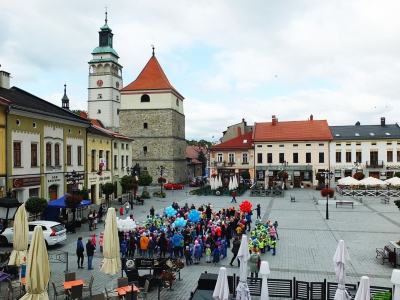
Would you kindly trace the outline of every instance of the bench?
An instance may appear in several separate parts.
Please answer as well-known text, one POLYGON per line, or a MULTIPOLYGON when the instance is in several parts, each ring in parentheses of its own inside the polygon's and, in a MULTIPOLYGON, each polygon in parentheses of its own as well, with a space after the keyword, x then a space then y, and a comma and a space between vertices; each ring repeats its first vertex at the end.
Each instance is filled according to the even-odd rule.
POLYGON ((144 205, 144 199, 139 198, 141 197, 136 197, 135 202, 136 205, 140 204, 144 205))
POLYGON ((338 205, 351 205, 353 209, 354 207, 354 202, 350 201, 340 201, 336 202, 336 209, 338 205))
POLYGON ((381 197, 381 203, 388 204, 390 200, 390 197, 386 196, 385 195, 382 199, 381 197))
POLYGON ((295 202, 295 197, 294 197, 290 195, 290 198, 291 202, 295 202))
POLYGON ((387 245, 383 249, 381 248, 376 248, 376 258, 380 257, 381 259, 382 257, 382 265, 384 264, 385 260, 389 261, 389 255, 391 252, 387 245))

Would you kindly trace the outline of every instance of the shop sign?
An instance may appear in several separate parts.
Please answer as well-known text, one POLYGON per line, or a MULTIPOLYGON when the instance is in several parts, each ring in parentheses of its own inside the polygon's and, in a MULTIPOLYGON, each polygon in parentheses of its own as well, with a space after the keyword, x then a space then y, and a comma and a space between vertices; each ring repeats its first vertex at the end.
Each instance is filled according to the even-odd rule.
POLYGON ((39 176, 40 177, 35 177, 17 178, 13 179, 13 188, 27 187, 30 186, 40 186, 41 182, 41 177, 39 176))
POLYGON ((58 178, 58 176, 50 176, 49 180, 48 178, 48 183, 60 182, 61 180, 62 179, 58 178))

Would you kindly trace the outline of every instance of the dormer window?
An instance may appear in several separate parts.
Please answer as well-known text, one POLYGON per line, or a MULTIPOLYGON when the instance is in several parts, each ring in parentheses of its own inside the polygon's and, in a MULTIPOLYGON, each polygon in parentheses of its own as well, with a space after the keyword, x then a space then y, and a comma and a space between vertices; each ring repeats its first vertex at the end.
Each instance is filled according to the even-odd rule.
POLYGON ((150 102, 150 99, 149 95, 145 94, 141 96, 141 102, 150 102))

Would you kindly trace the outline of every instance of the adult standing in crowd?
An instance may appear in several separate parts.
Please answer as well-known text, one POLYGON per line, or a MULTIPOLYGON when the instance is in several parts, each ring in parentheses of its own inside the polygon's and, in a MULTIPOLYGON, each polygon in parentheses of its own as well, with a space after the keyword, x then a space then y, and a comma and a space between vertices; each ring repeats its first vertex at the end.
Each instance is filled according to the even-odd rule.
POLYGON ((160 237, 157 243, 160 249, 160 257, 165 258, 165 257, 167 250, 167 240, 164 232, 162 232, 160 237))
POLYGON ((89 237, 88 242, 86 245, 86 251, 88 259, 88 269, 91 270, 93 269, 92 266, 93 257, 95 252, 96 248, 92 243, 92 239, 90 238, 89 237))
POLYGON ((88 214, 88 218, 89 230, 92 231, 93 221, 93 217, 94 217, 92 209, 90 209, 88 214))
MULTIPOLYGON (((230 266, 233 266, 233 263, 235 259, 237 256, 241 243, 238 236, 235 236, 232 245, 233 243, 231 252, 232 252, 234 256, 233 256, 232 260, 231 258, 230 266)), ((240 262, 238 258, 238 267, 240 267, 240 262)))
POLYGON ((84 259, 84 246, 82 241, 82 237, 79 237, 77 241, 77 246, 76 250, 77 258, 78 268, 84 269, 83 265, 84 259))
POLYGON ((253 247, 252 252, 249 259, 249 263, 251 275, 251 279, 253 283, 253 276, 254 274, 255 278, 258 278, 259 266, 260 255, 259 255, 257 247, 253 247))
POLYGON ((151 206, 150 211, 150 217, 154 217, 155 214, 155 210, 153 206, 151 206))

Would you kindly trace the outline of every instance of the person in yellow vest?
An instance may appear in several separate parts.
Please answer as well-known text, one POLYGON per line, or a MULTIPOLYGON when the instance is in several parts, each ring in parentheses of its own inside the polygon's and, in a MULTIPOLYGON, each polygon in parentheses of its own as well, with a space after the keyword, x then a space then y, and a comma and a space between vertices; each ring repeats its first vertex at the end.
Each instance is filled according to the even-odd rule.
POLYGON ((271 243, 271 247, 273 251, 273 254, 271 255, 276 255, 276 253, 277 241, 275 236, 274 236, 270 239, 272 239, 271 243))
POLYGON ((252 252, 253 246, 253 242, 250 238, 248 244, 249 253, 251 254, 252 252))
POLYGON ((265 245, 267 249, 267 252, 269 252, 271 248, 270 245, 271 247, 271 238, 268 236, 265 240, 266 244, 265 245))
POLYGON ((265 253, 265 249, 264 242, 265 242, 263 238, 260 238, 259 241, 258 247, 261 253, 265 253))

